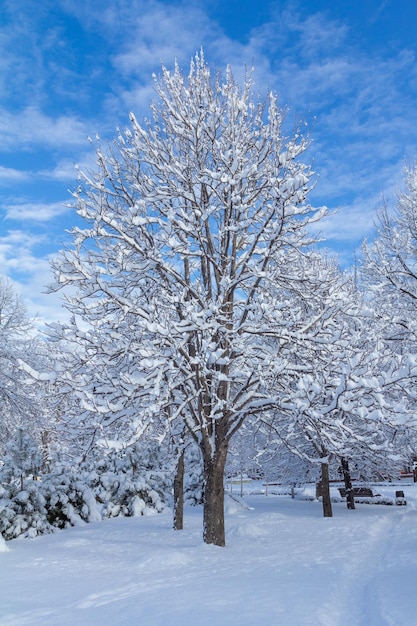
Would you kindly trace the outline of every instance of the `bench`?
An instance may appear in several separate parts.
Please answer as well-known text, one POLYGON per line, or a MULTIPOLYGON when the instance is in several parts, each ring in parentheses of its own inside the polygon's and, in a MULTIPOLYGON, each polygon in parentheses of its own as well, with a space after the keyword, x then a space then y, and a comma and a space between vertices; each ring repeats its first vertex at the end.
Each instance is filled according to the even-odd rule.
MULTIPOLYGON (((380 496, 380 494, 374 494, 372 490, 372 489, 365 487, 353 487, 352 489, 354 498, 372 498, 380 496)), ((347 495, 346 489, 344 488, 339 488, 339 490, 341 497, 345 498, 347 495)))

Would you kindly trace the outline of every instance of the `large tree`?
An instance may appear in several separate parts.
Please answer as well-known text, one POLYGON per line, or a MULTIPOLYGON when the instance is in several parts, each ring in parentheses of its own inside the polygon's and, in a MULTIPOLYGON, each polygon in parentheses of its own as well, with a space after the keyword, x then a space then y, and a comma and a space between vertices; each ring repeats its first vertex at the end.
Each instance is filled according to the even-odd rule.
POLYGON ((280 303, 267 297, 279 281, 287 300, 292 290, 297 257, 310 242, 305 228, 323 214, 306 202, 313 172, 300 159, 309 142, 297 130, 288 139, 284 132, 284 113, 278 108, 276 96, 270 92, 263 101, 255 93, 251 75, 246 76, 241 88, 231 73, 212 75, 202 52, 193 59, 187 78, 176 65, 172 72, 163 66, 161 78, 155 78, 156 102, 151 106, 152 118, 141 125, 131 113, 131 127, 120 133, 111 146, 96 145, 96 169, 80 173, 79 185, 74 195, 76 209, 87 226, 73 229, 73 245, 55 262, 56 288, 71 287, 66 305, 73 315, 68 326, 54 329, 55 334, 78 344, 78 391, 91 414, 100 415, 100 426, 123 424, 130 437, 143 429, 145 422, 163 414, 169 420, 181 419, 202 451, 204 466, 204 542, 220 545, 225 544, 223 476, 229 442, 247 417, 276 404, 277 396, 264 382, 264 377, 277 367, 277 353, 268 342, 292 321, 283 319, 280 303), (295 270, 283 275, 283 266, 295 270))

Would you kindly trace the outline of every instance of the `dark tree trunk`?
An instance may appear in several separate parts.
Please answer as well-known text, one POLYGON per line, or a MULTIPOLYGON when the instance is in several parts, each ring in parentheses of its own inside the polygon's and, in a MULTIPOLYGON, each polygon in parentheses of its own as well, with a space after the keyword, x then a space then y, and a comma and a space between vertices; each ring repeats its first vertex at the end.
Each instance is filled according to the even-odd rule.
POLYGON ((345 487, 346 493, 346 500, 348 509, 355 509, 355 506, 353 490, 349 468, 348 460, 344 456, 341 459, 341 465, 345 487))
POLYGON ((204 458, 204 492, 203 515, 203 538, 205 543, 212 544, 219 546, 225 546, 224 498, 224 471, 227 454, 227 444, 223 443, 215 452, 213 457, 204 458))
POLYGON ((185 451, 183 450, 179 456, 176 469, 176 473, 174 479, 174 505, 173 526, 174 530, 183 530, 184 491, 184 463, 185 451))
POLYGON ((329 469, 328 463, 321 463, 321 469, 322 477, 321 475, 322 491, 323 517, 332 517, 332 508, 330 494, 329 469))

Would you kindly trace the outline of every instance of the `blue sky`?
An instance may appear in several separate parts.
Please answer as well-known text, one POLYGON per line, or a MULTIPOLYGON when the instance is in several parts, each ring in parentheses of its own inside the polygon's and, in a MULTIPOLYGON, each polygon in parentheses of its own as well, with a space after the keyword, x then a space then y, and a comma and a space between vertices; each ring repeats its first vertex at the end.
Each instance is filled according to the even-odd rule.
POLYGON ((98 134, 104 139, 115 137, 117 127, 126 127, 130 110, 140 119, 147 114, 149 101, 153 98, 152 73, 159 71, 161 62, 170 67, 176 58, 186 74, 191 57, 203 46, 208 63, 215 69, 231 65, 237 78, 243 75, 244 64, 255 67, 255 80, 264 94, 269 87, 278 93, 282 107, 289 106, 288 124, 303 118, 313 141, 306 158, 312 161, 319 178, 311 197, 312 203, 340 210, 320 226, 330 249, 338 252, 342 265, 348 265, 364 237, 371 237, 375 212, 384 198, 391 204, 402 181, 404 166, 417 162, 417 0, 349 0, 332 2, 321 0, 204 0, 171 1, 121 0, 3 0, 0 15, 0 274, 11 278, 27 303, 30 314, 47 320, 63 317, 58 296, 45 296, 43 287, 51 281, 49 261, 68 239, 66 232, 78 219, 67 205, 71 199, 68 191, 76 185, 75 164, 88 168, 93 154, 86 137, 98 134))

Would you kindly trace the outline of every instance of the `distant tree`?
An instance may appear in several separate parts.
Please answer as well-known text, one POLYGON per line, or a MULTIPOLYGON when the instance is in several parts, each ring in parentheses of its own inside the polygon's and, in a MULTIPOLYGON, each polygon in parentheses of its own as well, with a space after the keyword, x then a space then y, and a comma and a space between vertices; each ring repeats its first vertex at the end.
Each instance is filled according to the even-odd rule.
MULTIPOLYGON (((270 300, 268 294, 279 281, 289 295, 296 279, 297 258, 311 241, 305 229, 325 212, 314 209, 306 201, 313 173, 299 158, 309 144, 298 129, 290 138, 285 137, 283 112, 278 108, 276 96, 270 93, 264 102, 254 97, 252 77, 247 75, 241 88, 228 68, 224 80, 220 74, 212 76, 201 52, 192 63, 187 79, 176 65, 172 72, 164 67, 154 86, 159 100, 151 106, 152 119, 141 125, 131 113, 131 126, 106 148, 96 144, 96 170, 80 173, 79 187, 74 194, 76 209, 88 226, 73 229, 73 244, 54 264, 56 288, 71 287, 65 303, 73 315, 69 324, 54 328, 53 334, 77 345, 73 353, 78 360, 75 378, 81 405, 98 419, 97 427, 111 429, 119 437, 134 438, 161 414, 172 420, 181 418, 201 450, 204 467, 204 542, 225 545, 223 475, 230 441, 246 418, 277 403, 275 391, 264 386, 262 379, 276 368, 276 352, 267 346, 271 336, 280 337, 288 322, 282 318, 280 302, 270 300), (285 268, 294 267, 286 276, 280 271, 285 258, 285 268)), ((301 324, 297 337, 304 333, 301 324)))
POLYGON ((43 416, 45 416, 45 408, 41 401, 42 390, 35 380, 30 377, 22 366, 22 360, 33 364, 39 361, 42 350, 39 340, 35 338, 35 332, 24 305, 11 283, 5 279, 0 278, 0 450, 4 449, 4 445, 15 433, 19 427, 23 427, 33 434, 40 431, 43 416))
POLYGON ((266 443, 265 439, 259 431, 259 427, 255 418, 253 421, 247 420, 231 440, 229 447, 228 458, 226 466, 226 475, 235 483, 239 485, 240 495, 243 496, 243 484, 244 480, 258 478, 262 477, 262 467, 258 460, 259 450, 259 446, 265 447, 266 443))
POLYGON ((31 475, 34 479, 40 471, 42 464, 42 454, 38 446, 31 435, 23 430, 23 428, 18 428, 15 433, 5 445, 5 451, 4 464, 2 470, 2 477, 9 481, 14 479, 18 480, 22 492, 25 477, 31 475))

